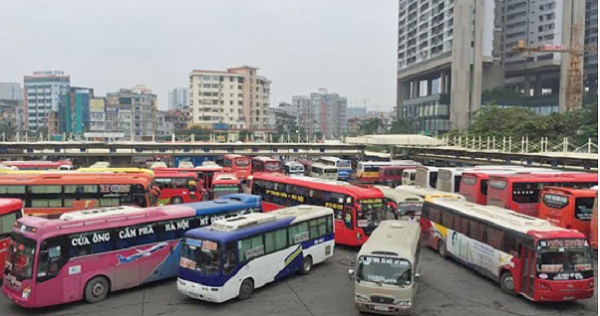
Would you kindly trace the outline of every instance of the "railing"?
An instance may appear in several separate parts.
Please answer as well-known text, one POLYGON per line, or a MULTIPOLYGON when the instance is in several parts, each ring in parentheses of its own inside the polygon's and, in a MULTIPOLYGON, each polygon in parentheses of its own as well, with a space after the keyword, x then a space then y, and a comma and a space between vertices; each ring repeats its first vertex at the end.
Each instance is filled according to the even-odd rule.
POLYGON ((598 144, 594 142, 590 137, 586 143, 576 143, 566 137, 559 141, 550 141, 548 137, 543 137, 539 140, 535 140, 524 137, 515 140, 510 137, 497 138, 495 137, 442 137, 445 147, 456 147, 483 152, 488 151, 492 152, 531 153, 543 153, 547 152, 568 153, 577 153, 598 154, 598 144))

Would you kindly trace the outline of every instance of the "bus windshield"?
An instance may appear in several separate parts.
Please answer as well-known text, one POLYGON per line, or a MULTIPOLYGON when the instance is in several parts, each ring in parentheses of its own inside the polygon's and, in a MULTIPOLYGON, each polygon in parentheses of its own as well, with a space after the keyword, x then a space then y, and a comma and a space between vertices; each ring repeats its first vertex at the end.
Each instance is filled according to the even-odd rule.
POLYGON ((265 165, 265 170, 268 171, 279 171, 281 167, 281 162, 277 161, 273 161, 271 162, 266 162, 265 165))
POLYGON ((220 255, 220 248, 218 243, 213 241, 196 239, 190 238, 186 238, 182 246, 181 250, 180 267, 197 271, 202 275, 215 275, 219 273, 220 255))
POLYGON ((386 219, 386 213, 383 201, 383 199, 363 199, 358 201, 361 210, 358 214, 357 226, 366 230, 371 231, 378 226, 381 221, 386 219))
POLYGON ((411 265, 409 261, 403 259, 371 256, 361 256, 359 259, 357 275, 357 281, 367 281, 379 284, 386 284, 402 286, 407 286, 411 284, 411 265))
POLYGON ((17 234, 13 234, 12 238, 9 245, 5 266, 5 271, 12 275, 19 281, 31 279, 33 275, 33 265, 35 254, 36 242, 32 239, 27 238, 17 234))
POLYGON ((580 198, 576 198, 575 201, 575 215, 576 219, 583 221, 590 221, 592 216, 592 212, 594 203, 594 198, 590 197, 584 197, 580 198))
POLYGON ((250 165, 251 161, 249 158, 239 158, 235 159, 235 165, 238 167, 246 167, 250 165))
POLYGON ((539 273, 538 277, 544 279, 559 280, 580 279, 593 277, 593 266, 589 248, 584 247, 585 240, 548 240, 540 241, 540 248, 537 269, 539 273))
POLYGON ((216 199, 224 195, 236 193, 240 193, 239 186, 235 184, 216 184, 214 185, 213 194, 213 199, 216 199))

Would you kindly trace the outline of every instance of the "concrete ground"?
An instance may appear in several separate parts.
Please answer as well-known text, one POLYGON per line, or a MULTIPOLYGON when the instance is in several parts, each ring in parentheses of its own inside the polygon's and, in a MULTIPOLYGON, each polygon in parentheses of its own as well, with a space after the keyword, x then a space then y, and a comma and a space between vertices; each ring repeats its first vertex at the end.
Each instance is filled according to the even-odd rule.
MULTIPOLYGON (((347 270, 353 266, 357 249, 337 247, 335 256, 325 263, 314 268, 309 276, 293 276, 255 291, 254 296, 246 301, 233 300, 219 305, 194 300, 179 294, 172 279, 129 290, 113 293, 105 301, 95 304, 88 304, 81 302, 35 311, 21 309, 8 301, 5 297, 0 297, 0 315, 82 315, 89 316, 104 315, 108 316, 193 315, 227 316, 292 315, 358 315, 353 306, 353 283, 347 278, 347 270)), ((429 249, 423 249, 421 260, 421 282, 418 289, 416 315, 444 316, 449 315, 521 316, 526 315, 562 316, 573 315, 598 315, 598 299, 596 294, 593 299, 583 301, 559 304, 545 304, 533 303, 520 296, 511 296, 503 293, 497 284, 450 260, 445 260, 429 249)))

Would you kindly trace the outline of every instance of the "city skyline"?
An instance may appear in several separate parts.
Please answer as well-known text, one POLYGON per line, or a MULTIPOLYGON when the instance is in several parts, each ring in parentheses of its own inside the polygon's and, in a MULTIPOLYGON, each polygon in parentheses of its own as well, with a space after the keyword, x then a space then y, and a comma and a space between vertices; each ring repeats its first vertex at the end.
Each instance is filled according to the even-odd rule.
POLYGON ((289 100, 291 96, 325 86, 348 97, 348 104, 388 110, 395 106, 395 83, 396 69, 395 50, 396 44, 397 2, 381 1, 375 5, 362 1, 309 1, 301 3, 287 2, 274 6, 265 0, 247 3, 237 1, 203 2, 181 1, 165 4, 141 5, 137 0, 119 3, 121 10, 115 11, 109 7, 74 1, 59 1, 47 9, 30 0, 5 5, 6 16, 0 23, 5 32, 1 37, 7 48, 1 65, 0 81, 22 82, 23 76, 39 70, 61 70, 70 75, 74 85, 93 87, 98 95, 139 84, 145 84, 158 95, 160 109, 168 109, 168 91, 174 87, 186 87, 191 69, 219 69, 250 64, 273 81, 271 104, 289 100), (161 23, 148 22, 142 17, 160 15, 161 23), (70 40, 64 41, 65 34, 69 34, 70 40), (95 15, 84 14, 93 10, 95 15), (55 18, 59 13, 62 19, 55 18))

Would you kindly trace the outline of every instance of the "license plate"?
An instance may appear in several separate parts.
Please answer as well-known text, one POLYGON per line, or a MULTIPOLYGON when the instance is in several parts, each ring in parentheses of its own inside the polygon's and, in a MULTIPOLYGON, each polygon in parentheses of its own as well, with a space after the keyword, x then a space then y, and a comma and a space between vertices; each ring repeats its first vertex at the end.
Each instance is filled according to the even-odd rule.
POLYGON ((573 296, 565 296, 567 297, 563 297, 563 300, 567 301, 568 300, 573 300, 576 298, 573 296))
POLYGON ((374 310, 379 311, 387 311, 390 309, 386 306, 381 306, 375 305, 374 308, 374 310))

